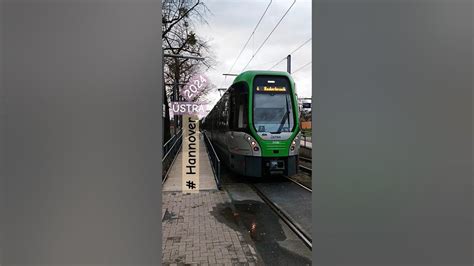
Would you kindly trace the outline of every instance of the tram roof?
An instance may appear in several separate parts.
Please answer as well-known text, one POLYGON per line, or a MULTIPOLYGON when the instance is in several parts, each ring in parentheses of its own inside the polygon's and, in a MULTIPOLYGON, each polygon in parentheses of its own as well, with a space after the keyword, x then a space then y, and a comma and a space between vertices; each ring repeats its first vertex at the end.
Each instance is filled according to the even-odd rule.
POLYGON ((288 77, 290 81, 294 81, 293 80, 291 76, 288 72, 280 71, 257 70, 250 70, 241 73, 234 79, 233 84, 243 81, 247 82, 251 82, 255 76, 260 75, 267 75, 280 76, 284 76, 288 77))

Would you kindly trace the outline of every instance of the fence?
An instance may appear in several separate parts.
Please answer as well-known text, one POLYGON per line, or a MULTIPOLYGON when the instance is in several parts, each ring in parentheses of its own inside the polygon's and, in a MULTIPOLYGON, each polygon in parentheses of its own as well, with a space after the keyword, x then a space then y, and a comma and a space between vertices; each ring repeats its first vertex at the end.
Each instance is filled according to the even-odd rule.
POLYGON ((215 179, 218 189, 221 189, 221 181, 220 183, 221 177, 221 169, 220 160, 212 144, 205 133, 204 131, 202 134, 204 138, 205 146, 206 144, 207 151, 211 164, 215 179))
POLYGON ((163 153, 164 155, 162 161, 162 165, 163 169, 162 174, 162 181, 164 184, 164 180, 165 181, 172 164, 175 158, 181 147, 182 141, 182 132, 181 130, 163 145, 163 153))
POLYGON ((302 146, 306 147, 306 137, 307 137, 304 133, 300 136, 302 136, 304 143, 304 145, 302 146))

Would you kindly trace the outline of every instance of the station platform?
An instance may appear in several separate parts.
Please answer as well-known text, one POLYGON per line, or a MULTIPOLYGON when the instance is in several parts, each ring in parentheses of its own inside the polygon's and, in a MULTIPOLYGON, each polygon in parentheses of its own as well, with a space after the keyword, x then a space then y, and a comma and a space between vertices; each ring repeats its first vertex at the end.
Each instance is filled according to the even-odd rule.
POLYGON ((162 265, 258 265, 259 257, 252 241, 245 231, 238 229, 233 220, 232 202, 226 191, 201 191, 197 193, 163 192, 162 199, 163 214, 162 223, 162 265))
MULTIPOLYGON (((199 190, 218 190, 216 183, 209 158, 207 152, 207 150, 202 133, 199 133, 199 143, 200 147, 199 152, 199 190)), ((161 189, 165 192, 178 192, 182 191, 182 169, 183 159, 182 148, 178 154, 171 168, 167 178, 161 189)))
POLYGON ((235 227, 234 222, 228 220, 232 216, 232 202, 227 192, 223 190, 218 190, 214 177, 203 136, 200 132, 199 137, 199 190, 194 193, 182 193, 182 171, 183 157, 182 150, 179 151, 162 188, 162 230, 163 234, 162 243, 162 265, 258 265, 259 257, 251 240, 244 232, 235 227))

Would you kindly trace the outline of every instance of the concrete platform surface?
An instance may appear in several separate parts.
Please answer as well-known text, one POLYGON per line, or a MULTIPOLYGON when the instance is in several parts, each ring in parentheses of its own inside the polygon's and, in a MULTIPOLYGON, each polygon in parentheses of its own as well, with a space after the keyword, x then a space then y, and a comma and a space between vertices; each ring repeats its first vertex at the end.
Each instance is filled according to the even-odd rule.
POLYGON ((235 218, 231 201, 226 192, 222 191, 201 191, 197 193, 163 192, 163 210, 162 229, 163 235, 162 244, 162 265, 259 265, 259 259, 251 240, 234 220, 235 218))
MULTIPOLYGON (((217 187, 205 144, 204 141, 203 136, 200 132, 199 143, 199 190, 217 190, 217 187)), ((182 173, 183 155, 182 148, 179 152, 175 161, 171 167, 170 171, 162 189, 164 191, 171 192, 175 192, 182 191, 182 173)))

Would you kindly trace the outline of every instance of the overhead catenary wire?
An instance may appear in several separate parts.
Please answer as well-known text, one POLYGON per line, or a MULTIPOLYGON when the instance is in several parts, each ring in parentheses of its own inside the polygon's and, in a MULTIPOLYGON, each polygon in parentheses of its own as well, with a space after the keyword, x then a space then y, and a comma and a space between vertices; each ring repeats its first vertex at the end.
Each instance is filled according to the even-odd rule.
MULTIPOLYGON (((289 53, 290 55, 294 53, 300 49, 304 46, 310 41, 313 39, 311 38, 310 38, 307 40, 295 49, 289 53)), ((285 60, 288 58, 286 56, 283 58, 274 65, 268 70, 270 70, 277 66, 285 60)))
POLYGON ((254 35, 263 18, 267 12, 269 8, 272 3, 272 0, 270 0, 270 1, 266 7, 265 11, 263 13, 257 23, 253 30, 248 39, 240 51, 238 55, 228 72, 229 73, 231 73, 232 70, 240 57, 247 46, 254 35))
MULTIPOLYGON (((251 66, 255 68, 258 67, 263 67, 268 65, 271 64, 275 63, 279 60, 281 59, 275 59, 277 60, 267 61, 267 62, 256 65, 251 66)), ((286 60, 286 57, 285 58, 286 60)))
POLYGON ((294 0, 290 7, 289 7, 272 30, 265 39, 252 56, 241 72, 243 72, 251 62, 255 56, 265 44, 270 37, 286 16, 288 13, 292 8, 296 2, 296 0, 294 0))
POLYGON ((312 63, 312 61, 309 62, 298 68, 294 71, 291 73, 293 74, 301 70, 312 63))
POLYGON ((312 40, 312 37, 311 37, 303 43, 298 47, 291 52, 289 53, 291 54, 295 53, 297 51, 307 44, 309 42, 312 40))

